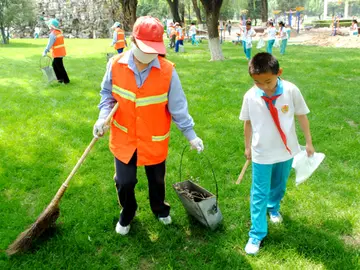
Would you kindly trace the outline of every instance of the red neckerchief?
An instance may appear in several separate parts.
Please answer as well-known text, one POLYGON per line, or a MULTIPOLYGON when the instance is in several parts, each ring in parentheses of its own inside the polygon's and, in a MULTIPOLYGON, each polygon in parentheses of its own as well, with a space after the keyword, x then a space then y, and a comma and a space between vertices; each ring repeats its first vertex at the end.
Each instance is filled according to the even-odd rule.
POLYGON ((287 145, 287 139, 285 134, 281 128, 279 119, 278 112, 276 108, 273 104, 273 101, 277 99, 280 95, 270 97, 262 96, 260 97, 267 103, 270 113, 279 132, 282 140, 287 150, 290 154, 291 156, 291 151, 287 145))

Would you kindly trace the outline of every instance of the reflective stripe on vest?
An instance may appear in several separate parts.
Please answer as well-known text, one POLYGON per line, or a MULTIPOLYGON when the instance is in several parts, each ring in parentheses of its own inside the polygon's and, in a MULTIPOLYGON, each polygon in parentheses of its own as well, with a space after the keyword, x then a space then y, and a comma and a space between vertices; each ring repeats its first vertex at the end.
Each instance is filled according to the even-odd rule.
POLYGON ((119 87, 117 85, 113 84, 113 89, 112 91, 114 92, 125 99, 135 102, 136 100, 136 95, 132 92, 119 87))
POLYGON ((170 130, 168 133, 163 136, 152 136, 152 141, 162 141, 168 138, 170 134, 170 130))
POLYGON ((126 133, 128 132, 128 129, 126 127, 122 126, 119 124, 118 124, 116 120, 113 120, 114 125, 118 128, 126 133))
POLYGON ((152 105, 153 104, 158 104, 164 102, 165 102, 168 100, 167 95, 168 97, 168 93, 164 93, 164 94, 153 96, 148 96, 150 97, 136 99, 136 107, 152 105))
POLYGON ((166 93, 159 95, 151 96, 143 98, 139 98, 137 99, 135 94, 130 91, 124 89, 114 84, 113 87, 113 92, 117 94, 123 98, 136 103, 136 107, 145 106, 162 103, 163 102, 165 102, 169 99, 167 98, 168 94, 166 93))
POLYGON ((65 47, 65 45, 63 43, 62 45, 54 46, 52 47, 55 49, 63 47, 65 47))

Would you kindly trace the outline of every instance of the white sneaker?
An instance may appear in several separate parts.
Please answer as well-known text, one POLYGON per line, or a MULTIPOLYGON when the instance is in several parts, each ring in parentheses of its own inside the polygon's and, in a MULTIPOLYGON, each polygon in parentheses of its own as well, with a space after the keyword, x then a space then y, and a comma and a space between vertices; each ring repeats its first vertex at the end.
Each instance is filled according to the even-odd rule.
POLYGON ((276 224, 280 224, 283 220, 283 219, 280 213, 278 212, 269 212, 269 216, 271 223, 276 224))
POLYGON ((168 217, 159 217, 159 221, 163 223, 164 225, 168 225, 172 223, 172 220, 170 215, 166 216, 168 217))
POLYGON ((254 255, 257 254, 260 248, 261 241, 254 238, 250 238, 247 243, 245 247, 245 252, 250 255, 254 255))
POLYGON ((119 225, 121 224, 118 222, 115 229, 116 233, 123 235, 129 234, 128 233, 130 229, 130 224, 126 226, 119 225))

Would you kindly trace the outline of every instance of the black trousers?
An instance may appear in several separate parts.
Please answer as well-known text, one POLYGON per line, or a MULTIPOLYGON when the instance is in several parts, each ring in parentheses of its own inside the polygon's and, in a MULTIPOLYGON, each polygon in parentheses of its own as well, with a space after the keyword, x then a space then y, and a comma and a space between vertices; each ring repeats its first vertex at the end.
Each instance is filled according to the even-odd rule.
MULTIPOLYGON (((128 164, 122 162, 115 158, 116 173, 115 180, 119 201, 123 209, 120 215, 119 221, 121 226, 127 226, 131 222, 135 215, 137 209, 137 205, 135 195, 135 187, 137 183, 137 152, 136 150, 128 164)), ((170 210, 170 206, 165 201, 165 161, 161 162, 160 164, 145 166, 145 171, 147 176, 149 193, 150 205, 152 211, 156 217, 168 217, 170 210)))
POLYGON ((52 66, 56 75, 58 82, 67 84, 68 83, 70 82, 66 71, 63 64, 63 58, 59 57, 61 58, 54 58, 52 64, 52 66))

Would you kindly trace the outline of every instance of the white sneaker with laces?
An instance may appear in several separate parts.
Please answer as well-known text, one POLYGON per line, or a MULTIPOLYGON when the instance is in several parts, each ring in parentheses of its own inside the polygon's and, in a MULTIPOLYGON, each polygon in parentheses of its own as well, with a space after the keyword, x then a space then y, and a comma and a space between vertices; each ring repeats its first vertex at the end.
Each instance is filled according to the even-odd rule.
POLYGON ((280 224, 283 220, 283 219, 280 213, 278 212, 269 212, 269 216, 271 223, 276 224, 280 224))
POLYGON ((166 216, 168 217, 159 217, 159 221, 165 225, 168 225, 172 223, 172 220, 170 215, 166 216))
POLYGON ((247 243, 245 247, 245 252, 250 255, 254 255, 258 253, 260 248, 261 241, 257 239, 253 238, 250 238, 247 243))
POLYGON ((126 226, 119 225, 121 224, 118 222, 115 229, 116 233, 123 235, 129 234, 128 233, 130 229, 130 224, 126 226))

